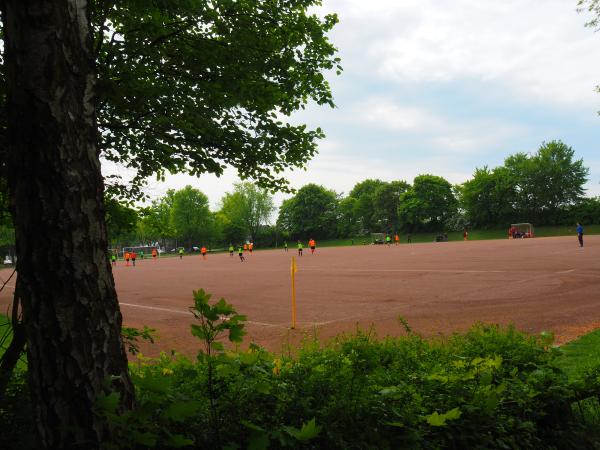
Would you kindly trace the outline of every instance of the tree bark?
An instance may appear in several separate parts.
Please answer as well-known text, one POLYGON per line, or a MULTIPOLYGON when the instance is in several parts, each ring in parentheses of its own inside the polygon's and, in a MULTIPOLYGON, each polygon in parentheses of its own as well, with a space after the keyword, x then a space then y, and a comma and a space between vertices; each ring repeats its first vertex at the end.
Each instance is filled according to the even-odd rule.
POLYGON ((17 246, 17 288, 22 302, 32 396, 41 441, 46 448, 98 448, 111 434, 105 419, 94 413, 96 398, 110 388, 121 392, 122 408, 132 407, 133 389, 128 373, 126 355, 120 334, 122 320, 109 261, 103 202, 103 187, 98 152, 94 86, 95 76, 86 0, 3 0, 2 5, 8 97, 8 140, 7 163, 10 201, 13 209, 17 246))

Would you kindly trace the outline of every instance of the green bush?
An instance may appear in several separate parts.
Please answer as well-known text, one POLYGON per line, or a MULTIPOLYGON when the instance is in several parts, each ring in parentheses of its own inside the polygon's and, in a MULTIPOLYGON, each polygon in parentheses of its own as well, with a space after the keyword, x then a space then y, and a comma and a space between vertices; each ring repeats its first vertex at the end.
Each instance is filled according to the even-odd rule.
POLYGON ((564 373, 552 364, 559 351, 548 347, 551 338, 528 336, 512 328, 478 325, 464 335, 456 335, 444 341, 427 341, 415 335, 377 340, 370 331, 339 338, 324 348, 315 342, 305 343, 296 356, 277 357, 254 345, 246 352, 219 353, 213 356, 212 388, 208 389, 209 365, 205 352, 194 362, 181 357, 166 356, 132 369, 143 419, 125 427, 129 435, 136 428, 136 436, 152 436, 148 442, 158 447, 172 445, 175 433, 178 443, 191 443, 198 448, 339 448, 347 449, 426 448, 598 448, 598 434, 590 433, 589 421, 597 417, 598 406, 581 408, 581 402, 589 403, 600 395, 600 371, 591 371, 585 382, 571 384, 564 373))
MULTIPOLYGON (((600 369, 590 369, 584 377, 572 383, 555 362, 561 350, 551 347, 552 336, 529 336, 510 327, 477 325, 465 334, 457 334, 446 339, 426 340, 409 332, 405 337, 378 339, 371 329, 340 337, 324 346, 315 340, 305 342, 294 355, 276 356, 253 344, 245 351, 226 351, 222 343, 224 337, 237 344, 244 334, 244 319, 223 299, 211 304, 209 294, 197 290, 193 310, 198 322, 192 331, 203 343, 195 361, 175 354, 164 354, 153 360, 141 357, 130 369, 137 391, 137 408, 125 414, 117 412, 118 399, 114 393, 98 400, 98 412, 109 416, 118 439, 105 447, 112 449, 174 448, 276 449, 280 448, 401 449, 526 449, 600 448, 599 423, 600 369)), ((26 414, 12 413, 12 429, 29 430, 32 426, 26 414)), ((23 443, 20 448, 33 448, 23 443)))

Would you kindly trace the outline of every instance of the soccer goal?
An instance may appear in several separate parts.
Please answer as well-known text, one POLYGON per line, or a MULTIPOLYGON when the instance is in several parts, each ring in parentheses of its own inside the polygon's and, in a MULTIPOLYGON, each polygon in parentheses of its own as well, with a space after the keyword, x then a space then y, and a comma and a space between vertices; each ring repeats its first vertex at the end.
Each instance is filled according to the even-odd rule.
POLYGON ((371 233, 371 238, 372 244, 377 244, 375 245, 384 244, 385 242, 386 233, 371 233))
POLYGON ((153 249, 157 249, 159 256, 162 251, 160 247, 152 246, 131 246, 129 247, 122 247, 122 254, 134 252, 137 254, 140 259, 144 259, 144 257, 151 257, 153 249))
POLYGON ((517 223, 515 224, 511 224, 508 234, 509 239, 524 238, 534 238, 534 226, 530 223, 517 223))

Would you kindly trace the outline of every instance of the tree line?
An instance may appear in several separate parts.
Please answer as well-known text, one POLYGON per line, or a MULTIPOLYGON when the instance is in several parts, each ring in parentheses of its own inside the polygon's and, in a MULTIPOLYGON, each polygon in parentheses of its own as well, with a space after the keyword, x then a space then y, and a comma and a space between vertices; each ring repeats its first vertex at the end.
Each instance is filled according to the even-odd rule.
POLYGON ((271 215, 275 209, 272 196, 269 191, 247 181, 234 184, 234 189, 223 196, 217 211, 211 211, 208 197, 201 191, 189 185, 179 190, 169 189, 164 196, 155 200, 148 206, 135 209, 114 199, 106 200, 106 219, 111 245, 117 247, 158 241, 164 247, 170 245, 190 249, 194 246, 204 245, 212 247, 251 241, 263 246, 274 246, 274 226, 269 225, 271 215))
POLYGON ((367 179, 357 183, 346 196, 312 182, 302 187, 291 197, 283 201, 276 217, 273 199, 268 190, 247 182, 235 184, 233 191, 224 195, 217 211, 210 211, 207 195, 189 185, 180 191, 171 190, 148 206, 137 210, 126 207, 114 200, 107 201, 107 219, 109 235, 120 242, 175 241, 187 248, 202 243, 212 246, 221 246, 251 240, 261 247, 273 246, 290 239, 326 239, 358 236, 376 232, 428 232, 459 231, 466 228, 500 228, 515 222, 531 222, 537 225, 573 224, 576 220, 587 224, 600 222, 600 199, 584 197, 588 171, 581 159, 575 159, 573 149, 559 140, 542 144, 533 154, 519 153, 508 156, 502 165, 492 169, 485 167, 476 169, 471 179, 455 186, 441 176, 425 174, 415 177, 412 184, 402 180, 388 182, 377 179, 367 179))
POLYGON ((600 222, 600 199, 584 197, 589 172, 581 159, 575 159, 573 149, 559 140, 542 144, 534 154, 518 153, 508 156, 502 165, 493 169, 486 167, 476 169, 471 179, 461 184, 453 185, 443 177, 427 174, 416 176, 411 184, 402 180, 387 182, 377 179, 367 179, 356 184, 346 197, 321 186, 310 184, 300 189, 295 196, 282 203, 277 223, 280 228, 289 232, 293 237, 310 235, 319 238, 347 237, 374 232, 458 231, 467 228, 492 228, 505 227, 514 222, 530 222, 541 225, 571 224, 575 222, 596 223, 600 222))

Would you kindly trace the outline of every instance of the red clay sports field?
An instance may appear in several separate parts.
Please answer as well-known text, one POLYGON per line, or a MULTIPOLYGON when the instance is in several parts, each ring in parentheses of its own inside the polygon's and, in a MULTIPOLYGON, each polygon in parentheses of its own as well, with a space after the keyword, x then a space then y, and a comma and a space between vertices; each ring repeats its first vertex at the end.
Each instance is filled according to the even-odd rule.
MULTIPOLYGON (((146 325, 158 330, 159 339, 153 347, 144 346, 145 353, 154 355, 161 350, 176 349, 185 353, 194 353, 200 343, 190 335, 192 289, 204 288, 215 298, 223 297, 248 317, 246 342, 252 341, 278 352, 285 342, 298 342, 303 335, 317 333, 323 340, 342 332, 355 330, 357 322, 364 328, 373 324, 379 336, 402 334, 403 330, 396 319, 401 314, 415 331, 427 336, 465 330, 477 321, 496 323, 514 323, 518 328, 532 332, 553 331, 561 343, 600 326, 600 236, 585 236, 585 248, 579 248, 576 237, 567 237, 418 244, 402 244, 398 246, 361 246, 334 248, 318 248, 314 256, 305 248, 303 257, 297 259, 298 328, 290 332, 290 261, 297 251, 270 250, 256 251, 243 263, 228 254, 210 254, 205 261, 199 256, 138 261, 137 267, 127 267, 120 261, 114 273, 125 325, 139 327, 146 325)), ((11 300, 12 288, 0 293, 0 304, 5 312, 11 300)), ((0 271, 0 278, 6 279, 11 271, 0 271)))

